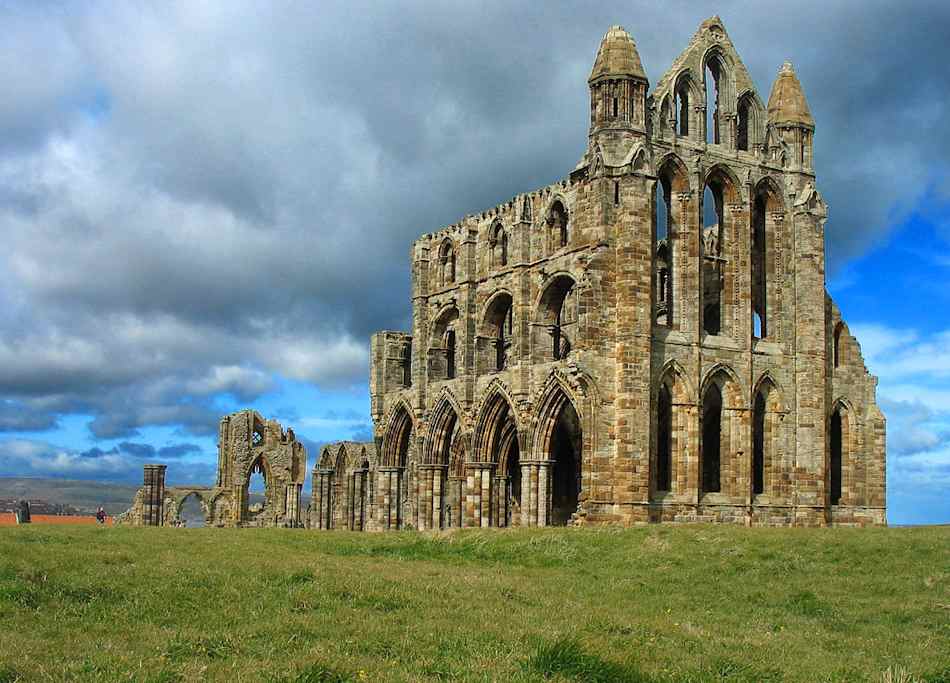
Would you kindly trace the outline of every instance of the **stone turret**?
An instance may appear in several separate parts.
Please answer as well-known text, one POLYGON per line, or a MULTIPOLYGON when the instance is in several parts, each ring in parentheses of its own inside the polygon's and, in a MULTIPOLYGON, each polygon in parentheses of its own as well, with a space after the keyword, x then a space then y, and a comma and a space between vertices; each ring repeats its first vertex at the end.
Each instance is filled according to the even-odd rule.
POLYGON ((622 26, 617 25, 610 28, 602 40, 588 81, 590 89, 591 107, 591 122, 588 154, 592 155, 599 146, 608 163, 617 163, 624 158, 635 140, 646 136, 646 97, 648 81, 633 39, 622 26))
POLYGON ((775 159, 780 159, 784 154, 786 167, 813 175, 813 137, 815 125, 802 88, 791 62, 786 61, 780 69, 772 88, 767 107, 768 121, 772 133, 769 143, 775 159))

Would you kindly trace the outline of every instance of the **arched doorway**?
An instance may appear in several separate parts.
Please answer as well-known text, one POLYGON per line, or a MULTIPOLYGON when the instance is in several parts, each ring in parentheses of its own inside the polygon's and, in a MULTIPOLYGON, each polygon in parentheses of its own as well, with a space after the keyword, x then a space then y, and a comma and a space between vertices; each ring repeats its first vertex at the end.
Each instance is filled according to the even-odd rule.
POLYGON ((510 479, 520 477, 520 454, 511 452, 518 449, 517 427, 512 407, 507 397, 500 391, 496 391, 485 401, 476 428, 476 461, 469 466, 468 475, 473 483, 468 492, 474 497, 474 508, 470 522, 475 526, 505 526, 512 517, 520 513, 520 501, 512 501, 511 494, 514 487, 520 487, 520 483, 514 485, 510 479))
POLYGON ((830 499, 831 505, 839 505, 842 494, 842 418, 840 408, 836 408, 831 417, 830 434, 830 499))
POLYGON ((242 521, 250 526, 263 525, 270 513, 269 478, 269 465, 264 457, 260 454, 249 469, 243 492, 243 498, 242 521))
POLYGON ((200 528, 206 526, 207 522, 207 512, 204 504, 197 493, 189 493, 182 501, 179 507, 178 519, 182 526, 189 528, 200 528))
POLYGON ((550 524, 557 526, 567 525, 577 510, 581 491, 581 457, 582 437, 580 420, 570 400, 564 400, 558 413, 551 439, 549 455, 552 462, 551 487, 552 485, 550 524))
POLYGON ((702 448, 701 471, 701 493, 721 492, 722 409, 722 393, 717 383, 711 383, 704 395, 702 410, 702 448))
POLYGON ((384 507, 380 509, 381 516, 380 523, 384 529, 401 528, 409 519, 405 507, 410 495, 415 490, 415 484, 412 480, 412 472, 414 465, 411 449, 411 439, 414 429, 413 420, 405 406, 400 406, 391 421, 383 446, 382 467, 380 471, 379 488, 384 496, 384 507))

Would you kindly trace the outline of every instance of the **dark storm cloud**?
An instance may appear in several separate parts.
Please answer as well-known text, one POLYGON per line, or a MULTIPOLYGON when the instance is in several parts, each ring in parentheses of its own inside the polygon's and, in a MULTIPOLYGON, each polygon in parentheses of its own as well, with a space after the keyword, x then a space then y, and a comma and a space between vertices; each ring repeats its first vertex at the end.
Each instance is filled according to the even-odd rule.
MULTIPOLYGON (((20 401, 26 416, 0 406, 0 425, 53 425, 59 414, 92 414, 91 430, 99 437, 130 438, 149 425, 177 425, 190 434, 214 433, 214 396, 226 392, 245 402, 272 389, 274 374, 331 387, 366 382, 368 333, 408 325, 408 247, 418 235, 566 175, 584 150, 588 112, 586 78, 600 38, 609 25, 622 22, 633 35, 654 84, 706 17, 691 4, 589 8, 568 4, 299 3, 158 3, 154 4, 86 3, 39 10, 31 3, 0 8, 0 80, 9 96, 0 101, 0 228, 6 247, 0 258, 0 397, 20 401)), ((912 209, 928 187, 945 197, 950 136, 943 135, 950 8, 944 3, 816 4, 810 6, 720 5, 725 25, 766 100, 775 71, 786 57, 794 62, 817 122, 816 157, 820 187, 832 208, 828 229, 832 270, 883 237, 890 222, 912 209)))
POLYGON ((199 445, 188 443, 181 443, 157 448, 151 444, 130 442, 122 442, 112 448, 105 450, 95 447, 79 453, 79 457, 88 458, 101 458, 106 456, 121 455, 140 460, 153 460, 162 461, 179 459, 187 455, 201 453, 201 449, 199 445))
POLYGON ((17 439, 0 442, 0 476, 24 476, 117 481, 131 483, 142 482, 142 463, 150 459, 169 460, 166 481, 169 485, 188 484, 206 484, 214 481, 215 466, 207 463, 186 461, 183 456, 200 453, 201 449, 195 444, 182 443, 158 448, 146 444, 124 443, 107 450, 95 448, 80 452, 38 440, 26 439, 17 439))

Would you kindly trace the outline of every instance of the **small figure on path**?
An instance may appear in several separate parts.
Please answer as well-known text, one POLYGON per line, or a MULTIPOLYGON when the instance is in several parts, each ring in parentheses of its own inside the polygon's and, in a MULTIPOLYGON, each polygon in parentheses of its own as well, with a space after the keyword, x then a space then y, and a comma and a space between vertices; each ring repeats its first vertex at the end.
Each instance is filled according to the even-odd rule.
POLYGON ((105 524, 106 518, 106 514, 102 506, 100 506, 97 511, 95 516, 98 524, 101 525, 105 524))

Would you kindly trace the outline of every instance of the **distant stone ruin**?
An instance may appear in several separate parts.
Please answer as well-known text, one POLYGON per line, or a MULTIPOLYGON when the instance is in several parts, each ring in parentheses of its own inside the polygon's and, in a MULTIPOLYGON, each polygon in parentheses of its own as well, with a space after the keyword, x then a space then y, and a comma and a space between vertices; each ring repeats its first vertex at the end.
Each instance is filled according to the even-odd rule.
POLYGON ((194 497, 200 504, 205 516, 205 525, 219 527, 304 527, 300 504, 301 491, 306 473, 307 453, 290 428, 285 431, 277 420, 266 420, 254 410, 245 410, 223 417, 219 427, 219 456, 217 480, 214 487, 165 487, 166 465, 145 464, 143 486, 136 494, 131 508, 117 519, 117 523, 138 526, 180 526, 183 522, 182 509, 188 499, 194 497), (262 473, 265 487, 262 503, 253 504, 251 500, 250 483, 253 473, 262 473))

